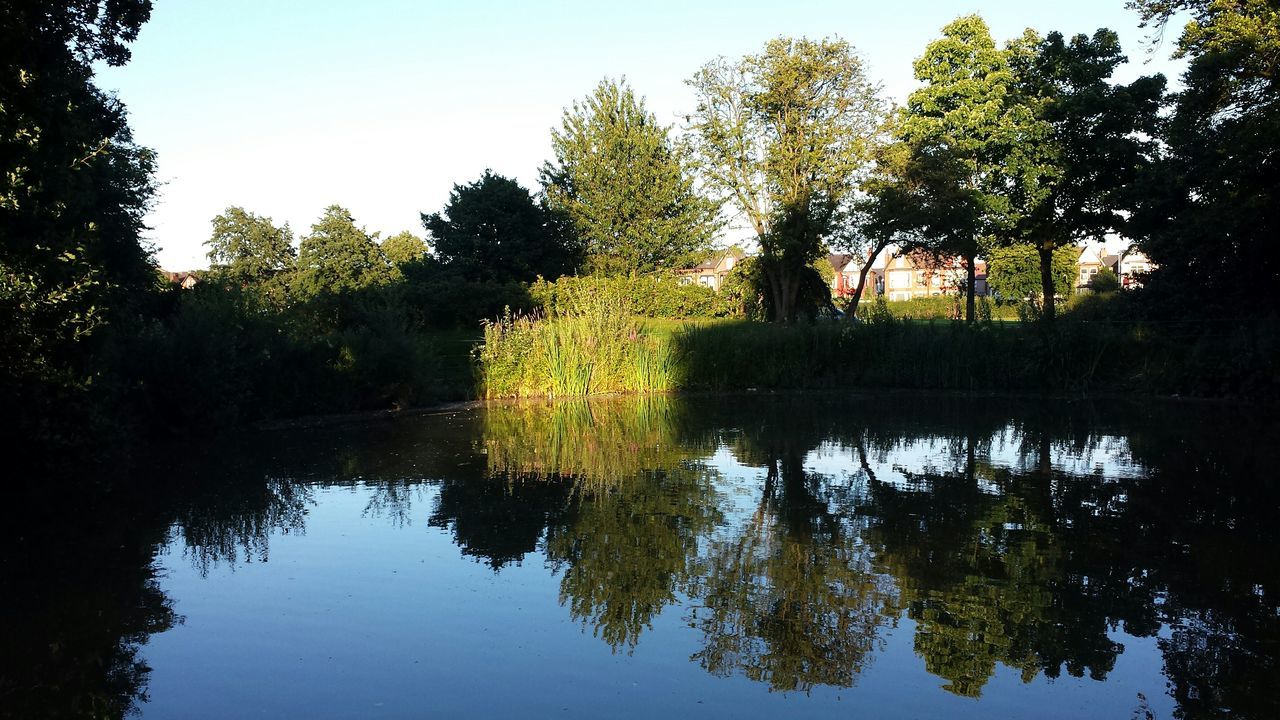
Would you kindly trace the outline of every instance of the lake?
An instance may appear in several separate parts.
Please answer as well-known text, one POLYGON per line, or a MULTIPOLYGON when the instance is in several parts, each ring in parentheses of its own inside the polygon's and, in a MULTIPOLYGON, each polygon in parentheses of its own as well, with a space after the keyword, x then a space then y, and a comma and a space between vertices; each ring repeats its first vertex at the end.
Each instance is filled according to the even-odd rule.
POLYGON ((265 431, 159 451, 134 471, 142 492, 53 490, 54 501, 10 504, 6 512, 0 713, 7 717, 277 718, 599 717, 1152 718, 1280 718, 1280 429, 1274 413, 1215 404, 996 399, 902 394, 605 398, 593 401, 502 404, 306 429, 265 431))

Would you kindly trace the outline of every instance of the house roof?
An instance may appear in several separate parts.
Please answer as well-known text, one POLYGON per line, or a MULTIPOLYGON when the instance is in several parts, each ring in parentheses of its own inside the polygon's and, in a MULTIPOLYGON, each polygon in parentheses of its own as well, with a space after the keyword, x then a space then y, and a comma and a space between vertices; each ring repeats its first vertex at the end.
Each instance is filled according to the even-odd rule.
POLYGON ((676 272, 688 273, 709 270, 715 270, 722 264, 727 257, 732 257, 735 259, 742 259, 745 255, 741 249, 736 247, 729 247, 731 248, 719 251, 707 259, 693 266, 679 269, 676 272))
POLYGON ((846 267, 854 258, 852 255, 846 254, 829 254, 827 258, 832 267, 835 272, 842 272, 846 267))

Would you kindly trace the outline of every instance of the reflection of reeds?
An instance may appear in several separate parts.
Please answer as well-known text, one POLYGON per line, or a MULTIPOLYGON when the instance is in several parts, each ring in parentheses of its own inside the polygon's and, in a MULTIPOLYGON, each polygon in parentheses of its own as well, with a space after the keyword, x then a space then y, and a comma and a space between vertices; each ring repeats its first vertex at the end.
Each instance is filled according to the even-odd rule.
POLYGON ((490 473, 571 477, 593 484, 614 485, 619 479, 636 477, 647 471, 675 468, 699 449, 680 439, 679 401, 664 395, 591 402, 571 401, 531 405, 493 406, 485 410, 482 423, 484 442, 490 473))

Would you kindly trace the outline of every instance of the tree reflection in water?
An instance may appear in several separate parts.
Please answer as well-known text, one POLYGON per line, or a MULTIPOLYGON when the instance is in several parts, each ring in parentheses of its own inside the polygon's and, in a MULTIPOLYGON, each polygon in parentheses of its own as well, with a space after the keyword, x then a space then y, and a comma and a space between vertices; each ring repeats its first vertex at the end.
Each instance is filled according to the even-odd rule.
POLYGON ((147 672, 139 649, 149 635, 180 622, 153 576, 152 557, 172 542, 204 573, 220 564, 269 561, 273 535, 303 532, 318 487, 351 484, 369 496, 365 513, 405 525, 419 517, 418 498, 432 499, 426 522, 451 534, 461 552, 499 571, 536 553, 559 578, 560 599, 570 616, 616 651, 634 651, 663 612, 679 613, 700 644, 690 660, 716 676, 740 675, 782 692, 854 685, 882 649, 886 630, 909 620, 915 653, 948 693, 979 697, 1002 665, 1027 681, 1066 674, 1105 682, 1126 650, 1118 636, 1155 637, 1180 718, 1279 717, 1280 567, 1272 556, 1277 543, 1276 422, 1270 415, 1241 420, 1215 408, 1106 406, 869 396, 832 402, 821 398, 636 399, 504 405, 402 421, 273 434, 228 453, 186 456, 199 478, 166 489, 118 514, 73 513, 56 524, 38 513, 7 523, 15 537, 3 557, 6 577, 29 592, 7 594, 2 604, 12 635, 0 662, 0 704, 28 716, 117 717, 145 695, 147 672))

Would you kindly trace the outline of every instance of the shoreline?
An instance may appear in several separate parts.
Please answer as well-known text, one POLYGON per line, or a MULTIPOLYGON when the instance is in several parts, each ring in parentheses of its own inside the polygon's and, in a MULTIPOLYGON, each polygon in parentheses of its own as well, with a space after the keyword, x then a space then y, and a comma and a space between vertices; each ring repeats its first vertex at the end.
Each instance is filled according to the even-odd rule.
POLYGON ((819 395, 827 399, 835 398, 848 399, 860 397, 929 397, 987 399, 1010 401, 1097 402, 1139 402, 1148 401, 1218 407, 1235 404, 1243 408, 1280 410, 1280 400, 1255 400, 1224 396, 1150 395, 1115 393, 1089 393, 1079 394, 1008 392, 985 390, 968 391, 949 389, 883 388, 852 388, 835 391, 829 388, 802 388, 798 389, 770 390, 638 392, 619 392, 569 396, 535 395, 448 401, 419 407, 314 415, 255 422, 208 434, 204 438, 230 432, 269 432, 285 430, 300 430, 410 418, 471 410, 487 406, 527 403, 553 403, 657 396, 695 399, 749 397, 799 397, 819 395))

